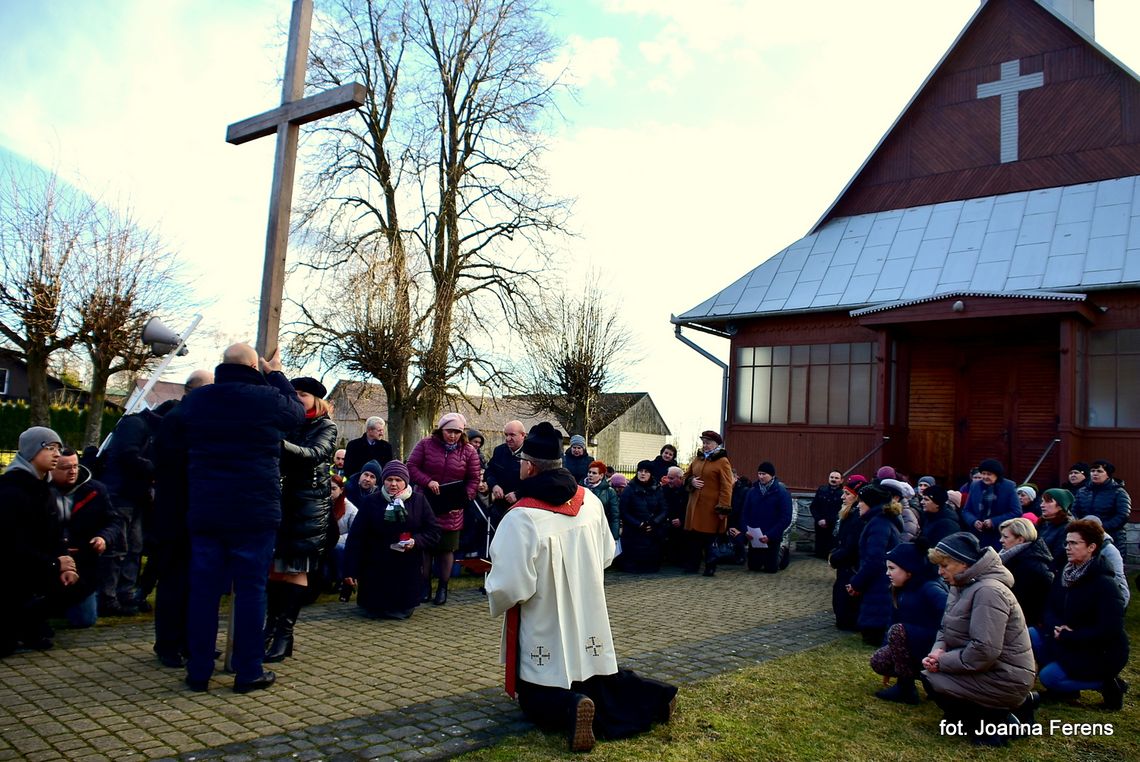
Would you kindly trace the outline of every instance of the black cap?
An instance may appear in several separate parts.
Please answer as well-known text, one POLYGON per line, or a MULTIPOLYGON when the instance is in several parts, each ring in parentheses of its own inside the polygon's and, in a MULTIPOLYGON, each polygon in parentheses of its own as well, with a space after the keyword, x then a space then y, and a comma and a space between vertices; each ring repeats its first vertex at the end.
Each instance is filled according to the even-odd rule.
POLYGON ((563 436, 562 432, 554 428, 551 423, 544 421, 532 427, 525 438, 522 448, 522 454, 538 460, 562 460, 562 442, 563 436))
POLYGON ((291 384, 296 391, 305 392, 323 400, 327 393, 327 388, 316 379, 311 377, 299 377, 291 380, 291 384))

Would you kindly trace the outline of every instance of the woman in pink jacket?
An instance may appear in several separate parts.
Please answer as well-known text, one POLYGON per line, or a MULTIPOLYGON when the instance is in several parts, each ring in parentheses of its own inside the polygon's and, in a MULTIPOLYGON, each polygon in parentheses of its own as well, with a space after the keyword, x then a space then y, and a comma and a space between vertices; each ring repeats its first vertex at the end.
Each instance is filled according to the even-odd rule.
MULTIPOLYGON (((466 434, 467 424, 465 417, 458 412, 447 412, 440 417, 437 427, 431 434, 416 444, 407 461, 412 483, 424 494, 431 506, 441 530, 441 538, 433 553, 437 561, 439 583, 433 603, 441 606, 447 602, 448 585, 463 524, 464 508, 475 495, 480 478, 481 467, 477 450, 468 442, 466 434)), ((424 601, 431 600, 431 556, 425 556, 424 567, 425 590, 424 601)))

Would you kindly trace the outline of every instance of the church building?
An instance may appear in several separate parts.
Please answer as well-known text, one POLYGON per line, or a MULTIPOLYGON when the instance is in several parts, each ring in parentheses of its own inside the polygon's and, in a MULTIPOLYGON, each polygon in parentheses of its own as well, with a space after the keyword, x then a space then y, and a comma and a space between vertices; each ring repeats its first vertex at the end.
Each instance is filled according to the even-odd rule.
POLYGON ((833 467, 871 475, 885 463, 956 486, 982 458, 997 457, 1012 479, 1046 485, 1059 484, 1074 461, 1105 458, 1115 463, 1117 476, 1140 483, 1140 79, 1093 39, 1092 0, 985 0, 848 185, 807 234, 697 306, 673 318, 674 324, 729 338, 726 445, 745 476, 761 460, 773 461, 789 487, 813 490, 833 467))

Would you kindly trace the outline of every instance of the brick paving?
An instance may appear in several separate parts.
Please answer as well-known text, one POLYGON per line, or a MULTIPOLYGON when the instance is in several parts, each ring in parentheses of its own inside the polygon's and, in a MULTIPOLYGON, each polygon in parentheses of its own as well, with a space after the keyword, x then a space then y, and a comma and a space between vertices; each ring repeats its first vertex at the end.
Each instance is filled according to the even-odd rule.
MULTIPOLYGON (((531 727, 501 689, 502 670, 498 663, 499 621, 488 616, 485 598, 476 590, 454 592, 445 607, 425 606, 404 623, 362 618, 355 604, 330 603, 306 608, 298 624, 295 656, 273 667, 279 681, 270 689, 239 696, 231 691, 232 676, 217 672, 207 693, 194 693, 182 686, 183 671, 161 668, 151 651, 152 629, 148 623, 59 632, 54 650, 40 653, 22 652, 0 661, 0 760, 181 760, 440 759, 487 745, 531 727)), ((824 562, 799 555, 789 569, 776 575, 751 574, 738 567, 723 567, 714 578, 673 573, 645 576, 608 572, 606 591, 620 663, 648 676, 680 683, 697 681, 837 639, 829 612, 831 575, 824 562)))

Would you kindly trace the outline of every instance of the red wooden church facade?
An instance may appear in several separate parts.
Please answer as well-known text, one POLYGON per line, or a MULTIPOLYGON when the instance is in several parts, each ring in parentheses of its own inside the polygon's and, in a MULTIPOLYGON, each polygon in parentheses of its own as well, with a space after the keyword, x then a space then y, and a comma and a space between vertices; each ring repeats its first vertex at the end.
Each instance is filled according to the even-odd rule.
POLYGON ((990 0, 983 5, 860 171, 808 236, 674 322, 732 337, 726 437, 734 464, 747 475, 761 459, 775 462, 783 480, 794 488, 815 488, 832 468, 845 470, 877 446, 883 447, 854 470, 869 475, 885 462, 956 486, 983 457, 998 457, 1012 479, 1023 480, 1054 439, 1058 439, 1032 479, 1040 485, 1057 485, 1074 461, 1105 457, 1117 464, 1118 475, 1140 477, 1140 80, 1077 29, 1033 0, 990 0), (1014 127, 999 95, 984 98, 985 84, 1025 76, 1025 89, 1014 89, 1014 127))

